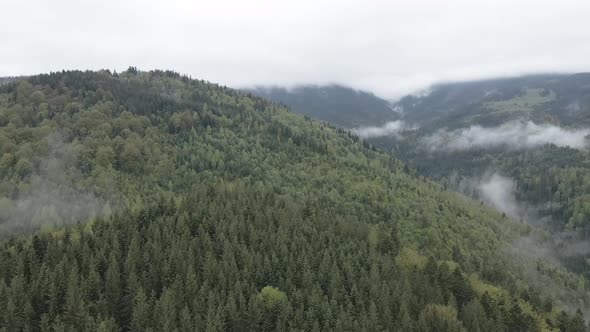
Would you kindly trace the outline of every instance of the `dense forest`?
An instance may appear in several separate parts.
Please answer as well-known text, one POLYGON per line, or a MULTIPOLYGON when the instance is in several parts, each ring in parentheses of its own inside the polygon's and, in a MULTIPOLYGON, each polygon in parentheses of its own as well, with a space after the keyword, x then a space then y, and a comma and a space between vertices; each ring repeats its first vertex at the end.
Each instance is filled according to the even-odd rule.
POLYGON ((590 234, 590 156, 588 151, 590 118, 590 74, 576 74, 572 75, 539 75, 505 79, 441 85, 433 88, 430 94, 422 97, 409 96, 401 99, 395 106, 404 110, 404 121, 417 121, 419 129, 400 140, 396 137, 380 137, 371 142, 386 149, 416 169, 419 174, 433 178, 448 188, 465 191, 464 182, 479 178, 490 172, 497 172, 515 182, 514 199, 527 214, 523 219, 546 230, 549 234, 544 241, 558 259, 571 270, 590 278, 590 249, 587 244, 590 234), (464 146, 453 149, 440 143, 450 139, 458 141, 464 146), (487 141, 477 141, 476 134, 482 137, 488 136, 487 141), (503 144, 490 145, 494 140, 503 144), (534 140, 542 142, 533 146, 534 140))
POLYGON ((80 331, 220 330, 465 331, 586 331, 583 313, 590 302, 587 280, 545 260, 532 261, 509 250, 514 241, 537 231, 418 175, 416 171, 348 132, 291 112, 285 107, 248 94, 167 71, 143 72, 131 67, 124 73, 67 71, 29 77, 0 86, 0 330, 80 331))
POLYGON ((572 270, 590 277, 590 265, 587 260, 590 256, 586 243, 590 238, 590 156, 588 151, 552 145, 547 145, 534 149, 521 150, 503 149, 479 149, 451 152, 426 152, 415 149, 409 141, 397 145, 396 153, 418 170, 420 174, 434 178, 447 188, 462 191, 462 181, 479 177, 492 170, 500 173, 514 180, 515 201, 521 202, 522 209, 529 209, 528 216, 521 217, 536 226, 543 228, 553 235, 547 242, 553 247, 562 262, 572 270), (574 251, 568 246, 568 242, 580 247, 574 251))
MULTIPOLYGON (((468 82, 438 84, 415 95, 409 95, 390 105, 388 109, 396 109, 396 130, 387 130, 387 120, 377 119, 380 112, 368 107, 363 110, 376 115, 365 116, 366 122, 360 125, 358 132, 366 131, 362 127, 371 128, 371 133, 366 135, 369 142, 391 153, 411 167, 419 174, 433 179, 448 189, 462 192, 476 199, 484 200, 472 184, 495 173, 515 182, 514 197, 509 199, 521 205, 519 216, 513 216, 543 229, 550 234, 538 235, 536 241, 549 248, 559 261, 573 271, 590 278, 590 248, 587 243, 590 232, 590 160, 587 148, 590 144, 590 75, 585 73, 571 75, 551 74, 468 82)), ((345 128, 351 128, 345 124, 364 114, 361 110, 351 111, 341 106, 350 96, 322 94, 328 101, 319 104, 316 117, 345 128)), ((301 106, 306 96, 321 95, 325 88, 308 86, 305 94, 297 90, 267 89, 281 93, 266 93, 269 97, 284 102, 295 111, 305 114, 301 106)))

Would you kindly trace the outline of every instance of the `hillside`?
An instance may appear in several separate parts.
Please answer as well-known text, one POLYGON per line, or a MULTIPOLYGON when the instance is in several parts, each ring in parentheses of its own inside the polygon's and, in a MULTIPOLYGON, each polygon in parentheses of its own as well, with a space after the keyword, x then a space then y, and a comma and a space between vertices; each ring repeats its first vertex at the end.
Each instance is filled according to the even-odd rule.
POLYGON ((426 93, 402 98, 393 106, 401 112, 397 125, 401 128, 414 128, 401 133, 384 130, 387 122, 374 125, 373 135, 366 138, 368 142, 392 153, 413 168, 421 175, 435 179, 447 188, 462 192, 495 207, 514 218, 524 220, 549 232, 551 236, 541 236, 541 241, 553 257, 572 270, 590 277, 590 250, 586 244, 590 233, 590 158, 588 151, 590 132, 590 74, 581 73, 570 75, 538 75, 479 81, 441 84, 434 86, 426 93), (480 189, 493 178, 502 180, 499 194, 492 198, 480 189))
POLYGON ((316 122, 261 98, 167 71, 142 72, 132 68, 123 73, 70 71, 36 76, 0 87, 0 231, 5 239, 0 242, 0 326, 10 330, 195 330, 310 330, 375 331, 382 330, 455 331, 544 330, 585 331, 581 309, 588 305, 587 281, 548 263, 531 261, 532 269, 509 250, 512 242, 531 232, 530 228, 417 175, 391 156, 381 152, 347 132, 316 122))
POLYGON ((352 128, 373 125, 396 120, 400 115, 393 111, 389 102, 367 92, 355 90, 351 88, 335 85, 320 86, 306 85, 287 89, 279 87, 261 87, 246 91, 270 100, 287 105, 295 112, 306 115, 314 119, 325 121, 344 128, 352 128))
MULTIPOLYGON (((475 189, 465 187, 465 183, 480 181, 493 173, 499 174, 514 185, 514 190, 505 189, 505 195, 514 195, 511 209, 494 204, 506 212, 543 228, 553 235, 547 244, 555 256, 570 269, 590 277, 589 252, 586 245, 590 232, 590 157, 588 149, 590 130, 590 74, 543 75, 468 83, 442 85, 433 89, 431 94, 421 98, 408 97, 401 99, 397 107, 404 108, 404 121, 418 121, 420 128, 400 141, 396 138, 382 138, 372 143, 394 150, 394 154, 417 169, 420 174, 435 178, 448 187, 463 191, 475 189)), ((485 200, 486 196, 474 191, 473 195, 485 200)))

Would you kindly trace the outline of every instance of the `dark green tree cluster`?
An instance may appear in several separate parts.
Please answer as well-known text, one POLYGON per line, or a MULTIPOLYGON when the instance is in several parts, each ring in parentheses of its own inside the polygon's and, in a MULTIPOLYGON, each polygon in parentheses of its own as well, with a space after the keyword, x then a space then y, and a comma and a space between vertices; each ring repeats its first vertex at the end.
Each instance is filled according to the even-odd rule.
MULTIPOLYGON (((520 299, 512 297, 493 299, 486 292, 479 296, 459 267, 411 255, 401 248, 395 225, 371 225, 348 221, 308 202, 294 202, 266 188, 233 183, 220 184, 213 186, 197 185, 180 203, 161 198, 142 210, 115 214, 109 221, 100 220, 33 236, 26 240, 7 240, 0 248, 0 325, 7 330, 76 331, 84 330, 117 331, 173 330, 188 331, 272 331, 276 330, 403 331, 540 331, 545 325, 537 320, 538 313, 522 311, 520 299)), ((572 326, 578 321, 564 312, 559 317, 559 324, 572 326)))

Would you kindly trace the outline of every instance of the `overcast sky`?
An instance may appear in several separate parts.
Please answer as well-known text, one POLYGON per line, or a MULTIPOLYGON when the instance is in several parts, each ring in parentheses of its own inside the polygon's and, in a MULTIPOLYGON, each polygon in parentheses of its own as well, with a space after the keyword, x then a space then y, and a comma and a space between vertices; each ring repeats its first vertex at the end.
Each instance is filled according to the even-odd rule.
POLYGON ((168 0, 164 1, 140 0, 0 0, 0 76, 38 73, 66 69, 110 69, 123 70, 132 65, 142 69, 171 69, 182 73, 235 87, 254 85, 290 85, 306 83, 339 83, 372 91, 381 96, 391 98, 426 87, 434 82, 514 75, 535 72, 570 72, 590 70, 590 1, 551 0, 423 1, 270 0, 210 1, 168 0))

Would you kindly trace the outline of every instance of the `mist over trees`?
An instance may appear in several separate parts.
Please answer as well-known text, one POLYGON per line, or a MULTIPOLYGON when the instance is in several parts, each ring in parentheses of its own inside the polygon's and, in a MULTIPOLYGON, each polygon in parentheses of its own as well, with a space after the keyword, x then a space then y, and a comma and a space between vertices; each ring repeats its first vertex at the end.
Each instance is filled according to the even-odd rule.
POLYGON ((8 330, 90 330, 113 331, 142 330, 340 330, 461 331, 544 330, 585 331, 582 310, 589 302, 586 280, 552 265, 538 266, 538 273, 560 287, 558 293, 547 295, 542 284, 528 278, 526 269, 506 248, 516 239, 531 232, 531 228, 416 175, 412 169, 349 132, 310 119, 264 99, 168 71, 143 72, 133 67, 123 73, 71 71, 40 75, 0 87, 1 191, 2 208, 0 252, 0 326, 8 330), (86 215, 66 215, 60 205, 96 206, 96 211, 86 215), (31 211, 19 211, 20 201, 32 201, 31 211), (38 192, 39 182, 51 190, 38 192))
POLYGON ((370 143, 389 151, 415 169, 417 173, 435 179, 447 188, 462 192, 498 208, 510 217, 532 224, 545 234, 534 236, 538 252, 547 252, 547 260, 557 260, 567 268, 588 278, 590 250, 585 249, 589 234, 590 172, 589 164, 590 92, 587 87, 590 82, 590 74, 583 73, 571 75, 534 75, 514 78, 436 85, 425 94, 404 97, 393 105, 401 111, 401 120, 418 128, 399 135, 391 135, 369 138, 370 143), (491 190, 496 199, 483 196, 479 186, 489 180, 492 173, 501 177, 488 183, 501 191, 491 190), (501 178, 511 182, 510 188, 502 184, 501 178))

